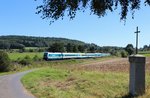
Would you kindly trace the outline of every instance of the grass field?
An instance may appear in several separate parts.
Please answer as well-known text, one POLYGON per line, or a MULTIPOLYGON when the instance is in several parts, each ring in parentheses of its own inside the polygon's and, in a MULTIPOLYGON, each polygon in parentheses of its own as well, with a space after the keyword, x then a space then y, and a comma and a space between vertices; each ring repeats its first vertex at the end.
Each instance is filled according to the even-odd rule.
POLYGON ((127 94, 128 88, 128 74, 120 73, 105 73, 95 72, 91 72, 79 71, 81 72, 75 71, 69 71, 64 69, 46 68, 29 74, 25 76, 22 80, 23 83, 26 84, 26 88, 30 90, 33 94, 37 96, 37 98, 101 98, 103 97, 108 98, 119 97, 127 94))
POLYGON ((43 52, 27 52, 21 53, 16 52, 12 53, 8 53, 9 56, 11 60, 15 61, 16 60, 19 58, 23 58, 28 55, 29 56, 32 58, 36 55, 40 58, 44 57, 43 56, 43 52))
MULTIPOLYGON (((130 97, 125 97, 128 95, 129 77, 129 72, 127 71, 122 71, 128 69, 128 67, 126 63, 121 63, 125 60, 127 61, 127 59, 125 59, 121 60, 118 65, 118 61, 116 60, 116 63, 112 63, 113 59, 115 59, 116 58, 109 58, 110 62, 104 64, 102 63, 96 64, 98 63, 90 63, 92 62, 98 62, 108 60, 108 58, 100 58, 98 59, 90 59, 86 61, 83 61, 79 62, 74 65, 72 65, 74 61, 71 60, 69 64, 68 61, 63 61, 63 63, 59 62, 55 63, 55 64, 51 62, 50 67, 42 68, 34 72, 28 74, 22 78, 22 81, 25 87, 33 94, 38 98, 117 98, 115 97, 119 98, 123 97, 128 98, 130 97), (109 66, 110 65, 119 69, 114 69, 109 66), (106 71, 102 71, 100 70, 105 70, 103 69, 109 69, 106 71), (87 62, 92 64, 87 65, 86 66, 87 62), (82 65, 85 64, 82 69, 81 65, 82 65), (95 66, 100 66, 99 69, 95 66), (99 65, 99 64, 103 64, 104 66, 99 65), (119 67, 115 67, 116 64, 119 67), (119 68, 120 65, 123 68, 119 68), (96 68, 94 70, 93 66, 94 67, 96 68), (94 64, 96 65, 91 65, 94 64)), ((139 96, 142 98, 149 98, 150 92, 150 74, 147 69, 146 82, 146 94, 143 96, 139 96)))
MULTIPOLYGON (((44 67, 37 71, 30 73, 21 79, 26 88, 38 98, 107 98, 122 97, 127 96, 128 92, 129 80, 129 75, 127 70, 129 69, 128 63, 123 60, 119 61, 116 62, 118 63, 112 63, 110 62, 101 66, 100 67, 98 62, 114 59, 117 57, 103 57, 105 58, 79 59, 72 59, 68 60, 52 61, 48 62, 42 61, 43 62, 38 62, 38 64, 35 62, 33 66, 37 67, 38 65, 44 67), (85 66, 80 66, 83 65, 85 66)), ((43 57, 43 53, 31 53, 25 52, 27 53, 9 53, 9 57, 14 61, 18 59, 19 58, 23 58, 28 55, 32 58, 36 55, 41 58, 43 57)), ((145 95, 140 97, 145 98, 149 98, 150 94, 150 73, 147 71, 148 72, 146 76, 146 85, 147 91, 145 95)), ((139 53, 141 54, 147 56, 145 57, 150 57, 150 53, 139 53)), ((147 67, 149 68, 145 68, 149 71, 150 67, 147 67)), ((4 73, 0 73, 1 76, 4 73)), ((149 61, 150 59, 146 59, 149 61)))
MULTIPOLYGON (((127 73, 118 73, 110 72, 104 73, 100 72, 80 71, 69 71, 65 69, 48 68, 44 68, 37 71, 31 73, 23 77, 22 81, 26 88, 31 91, 31 93, 35 95, 38 98, 114 98, 118 97, 120 98, 127 95, 128 93, 128 81, 129 77, 127 73)), ((150 76, 148 76, 147 79, 147 84, 150 84, 150 76)), ((145 96, 148 96, 148 94, 142 97, 145 98, 145 96)))
POLYGON ((150 51, 140 51, 137 53, 144 54, 149 54, 150 52, 150 51))
POLYGON ((0 76, 10 74, 10 72, 0 72, 0 76))
POLYGON ((146 57, 150 57, 150 53, 148 54, 141 54, 144 55, 146 57))
POLYGON ((37 47, 25 47, 25 49, 40 49, 37 47))
POLYGON ((23 67, 19 70, 13 71, 4 72, 0 72, 0 76, 5 75, 13 74, 18 72, 22 72, 28 70, 32 69, 30 68, 32 67, 25 66, 23 67))
POLYGON ((139 51, 139 54, 143 55, 147 57, 150 57, 150 51, 139 51))

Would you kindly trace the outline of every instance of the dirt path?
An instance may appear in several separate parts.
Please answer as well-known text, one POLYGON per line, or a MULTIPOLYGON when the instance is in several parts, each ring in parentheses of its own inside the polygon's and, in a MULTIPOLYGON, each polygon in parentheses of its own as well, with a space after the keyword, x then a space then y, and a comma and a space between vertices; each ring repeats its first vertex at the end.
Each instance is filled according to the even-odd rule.
POLYGON ((0 76, 0 98, 35 98, 35 97, 28 93, 24 88, 20 81, 20 78, 26 74, 32 71, 30 70, 31 71, 27 71, 14 74, 10 75, 8 75, 0 76))
POLYGON ((113 59, 107 60, 94 63, 84 65, 81 67, 79 68, 86 70, 90 70, 95 71, 93 70, 97 71, 101 71, 104 72, 109 71, 113 72, 111 71, 120 72, 128 72, 129 70, 129 63, 127 58, 115 58, 113 59))

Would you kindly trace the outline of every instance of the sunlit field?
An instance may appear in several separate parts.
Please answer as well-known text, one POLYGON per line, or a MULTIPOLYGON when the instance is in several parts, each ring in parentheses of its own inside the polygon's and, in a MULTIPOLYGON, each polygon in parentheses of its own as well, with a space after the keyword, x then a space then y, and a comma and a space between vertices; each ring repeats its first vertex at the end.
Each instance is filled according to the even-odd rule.
POLYGON ((150 57, 150 51, 141 51, 138 53, 147 57, 150 57))
POLYGON ((31 60, 36 54, 39 58, 43 58, 43 52, 24 52, 22 53, 15 52, 11 53, 8 53, 9 56, 12 61, 14 61, 20 58, 24 58, 26 56, 30 56, 31 60))
MULTIPOLYGON (((93 63, 94 62, 81 63, 83 62, 73 65, 75 64, 68 64, 68 65, 64 63, 62 64, 54 64, 48 67, 40 69, 34 72, 32 72, 28 74, 22 78, 22 81, 25 87, 33 94, 38 98, 114 98, 118 98, 122 97, 125 98, 129 98, 128 92, 129 82, 129 66, 128 59, 126 58, 116 58, 106 59, 102 58, 102 62, 100 59, 93 63)), ((150 69, 149 64, 150 63, 147 63, 146 68, 146 94, 143 96, 139 96, 139 98, 144 98, 149 96, 150 84, 150 74, 148 70, 150 69)), ((148 57, 147 61, 150 60, 148 57)))

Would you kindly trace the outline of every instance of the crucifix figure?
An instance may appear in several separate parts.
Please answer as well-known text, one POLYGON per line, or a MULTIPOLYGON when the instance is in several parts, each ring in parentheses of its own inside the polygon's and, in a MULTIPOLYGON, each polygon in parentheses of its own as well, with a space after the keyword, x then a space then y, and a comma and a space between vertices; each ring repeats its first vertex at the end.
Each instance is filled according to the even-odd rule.
POLYGON ((140 33, 140 31, 138 31, 138 27, 137 26, 137 31, 135 32, 136 34, 136 54, 138 54, 138 33, 140 33))

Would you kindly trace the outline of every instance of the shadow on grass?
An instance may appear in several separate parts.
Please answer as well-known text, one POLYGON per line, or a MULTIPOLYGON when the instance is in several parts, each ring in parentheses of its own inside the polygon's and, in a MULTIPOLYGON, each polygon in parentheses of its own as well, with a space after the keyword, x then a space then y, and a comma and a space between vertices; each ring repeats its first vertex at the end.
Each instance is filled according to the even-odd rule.
POLYGON ((125 95, 120 98, 137 98, 139 96, 135 95, 133 97, 133 95, 129 93, 125 95))

